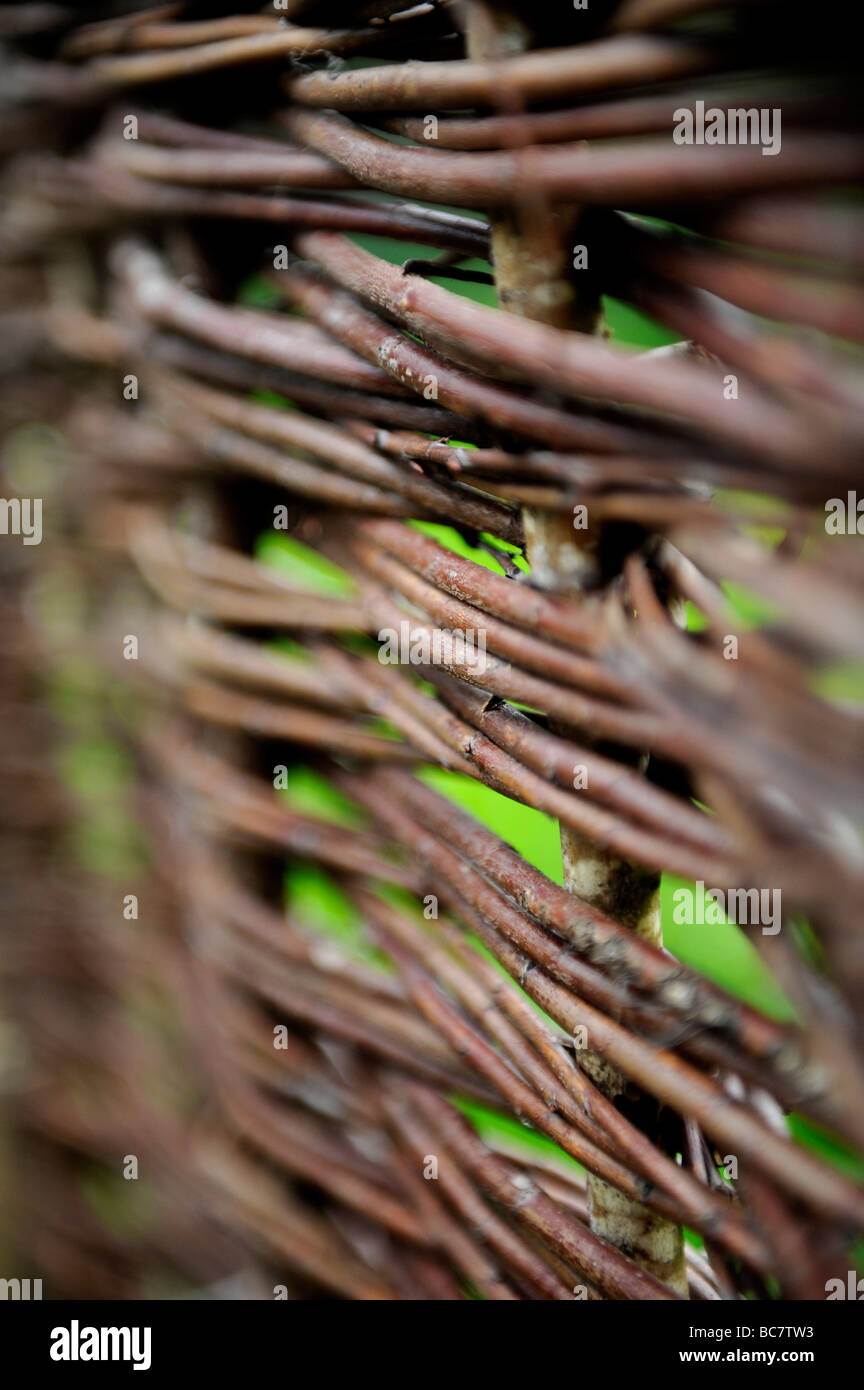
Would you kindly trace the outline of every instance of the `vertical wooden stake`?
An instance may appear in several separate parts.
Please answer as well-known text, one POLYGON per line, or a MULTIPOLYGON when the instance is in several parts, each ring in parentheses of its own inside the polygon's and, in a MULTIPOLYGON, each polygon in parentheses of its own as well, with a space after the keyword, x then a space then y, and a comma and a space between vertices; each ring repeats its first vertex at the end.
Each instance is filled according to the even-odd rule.
MULTIPOLYGON (((593 291, 581 296, 576 293, 571 259, 580 217, 578 208, 525 204, 496 216, 491 229, 496 287, 501 307, 514 314, 571 330, 595 332, 600 318, 600 303, 593 291)), ((659 876, 626 863, 572 830, 560 828, 565 886, 575 895, 610 914, 649 941, 662 945, 659 876)), ((688 1296, 682 1227, 659 1216, 599 1178, 588 1173, 587 1186, 590 1228, 683 1297, 688 1296)), ((596 530, 582 545, 569 517, 525 508, 523 518, 533 585, 562 592, 584 592, 595 573, 596 530)), ((464 6, 467 48, 471 59, 490 59, 529 48, 531 33, 520 14, 484 0, 472 0, 464 6)), ((609 1098, 618 1103, 628 1090, 625 1078, 588 1048, 578 1052, 579 1062, 609 1098)), ((501 106, 516 109, 502 90, 501 106)))

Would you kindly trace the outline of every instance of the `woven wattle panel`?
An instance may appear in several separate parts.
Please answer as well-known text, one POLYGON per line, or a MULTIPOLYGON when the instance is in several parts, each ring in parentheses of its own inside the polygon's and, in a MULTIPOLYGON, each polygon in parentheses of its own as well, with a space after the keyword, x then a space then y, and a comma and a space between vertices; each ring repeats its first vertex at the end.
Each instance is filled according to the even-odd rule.
POLYGON ((239 4, 9 5, 0 14, 2 531, 4 846, 0 861, 7 1177, 16 1195, 16 1262, 60 1297, 156 1298, 203 1289, 218 1297, 369 1300, 824 1299, 850 1272, 864 1223, 863 797, 864 519, 862 144, 849 5, 733 0, 591 0, 590 6, 289 0, 261 7, 239 4))

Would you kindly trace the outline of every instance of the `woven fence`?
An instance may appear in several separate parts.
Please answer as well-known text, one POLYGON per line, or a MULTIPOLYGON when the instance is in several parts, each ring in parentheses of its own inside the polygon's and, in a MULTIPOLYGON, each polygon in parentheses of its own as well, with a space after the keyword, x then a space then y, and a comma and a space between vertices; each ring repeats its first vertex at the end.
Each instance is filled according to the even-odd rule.
POLYGON ((208 1287, 215 1297, 388 1300, 823 1299, 847 1284, 864 1220, 862 733, 864 578, 861 532, 862 147, 848 7, 686 0, 593 0, 583 6, 288 1, 257 8, 237 2, 145 8, 19 4, 0 13, 3 492, 3 970, 10 1168, 18 1261, 60 1297, 148 1298, 208 1287))

